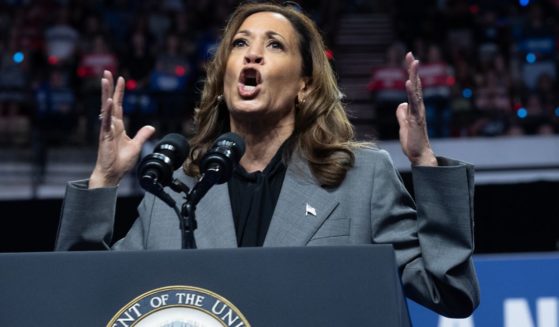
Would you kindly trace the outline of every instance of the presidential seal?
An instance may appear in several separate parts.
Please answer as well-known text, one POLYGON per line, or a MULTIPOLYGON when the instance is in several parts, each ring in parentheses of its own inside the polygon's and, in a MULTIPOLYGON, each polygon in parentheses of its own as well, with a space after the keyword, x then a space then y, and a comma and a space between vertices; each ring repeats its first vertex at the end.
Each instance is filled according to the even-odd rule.
POLYGON ((146 292, 133 300, 121 309, 108 323, 106 327, 234 327, 251 327, 243 315, 233 304, 223 297, 206 289, 188 286, 168 286, 146 292))

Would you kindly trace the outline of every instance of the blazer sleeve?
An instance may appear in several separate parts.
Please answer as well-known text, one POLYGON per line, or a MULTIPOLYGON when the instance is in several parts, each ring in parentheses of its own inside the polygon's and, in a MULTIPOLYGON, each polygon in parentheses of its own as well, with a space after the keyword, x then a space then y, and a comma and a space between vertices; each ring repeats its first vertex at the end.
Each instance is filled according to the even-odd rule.
POLYGON ((448 317, 461 318, 469 316, 479 304, 479 287, 472 259, 474 245, 473 232, 473 193, 474 189, 473 174, 473 166, 459 161, 438 157, 439 167, 412 167, 412 173, 416 204, 405 188, 399 174, 393 165, 391 160, 387 154, 380 164, 376 165, 372 203, 373 239, 374 243, 392 243, 394 248, 406 296, 438 313, 448 317))
MULTIPOLYGON (((140 250, 145 248, 146 230, 146 219, 136 219, 133 225, 125 238, 118 241, 111 247, 115 217, 117 193, 117 187, 93 189, 88 189, 88 180, 68 182, 63 203, 55 247, 55 251, 88 250, 107 250, 111 249, 120 250, 140 250)), ((146 203, 150 202, 147 195, 138 208, 141 214, 146 211, 146 203)))

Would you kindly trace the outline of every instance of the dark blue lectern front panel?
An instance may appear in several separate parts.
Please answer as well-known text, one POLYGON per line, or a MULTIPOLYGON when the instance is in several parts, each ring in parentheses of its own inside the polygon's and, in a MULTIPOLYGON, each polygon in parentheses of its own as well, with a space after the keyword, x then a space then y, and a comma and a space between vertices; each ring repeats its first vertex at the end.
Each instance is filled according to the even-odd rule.
POLYGON ((106 326, 119 311, 137 297, 152 290, 173 285, 181 285, 208 290, 226 299, 242 313, 251 326, 409 326, 409 320, 394 260, 394 255, 390 246, 360 246, 352 247, 276 248, 269 249, 257 248, 241 249, 125 252, 81 252, 0 254, 0 326, 106 326))

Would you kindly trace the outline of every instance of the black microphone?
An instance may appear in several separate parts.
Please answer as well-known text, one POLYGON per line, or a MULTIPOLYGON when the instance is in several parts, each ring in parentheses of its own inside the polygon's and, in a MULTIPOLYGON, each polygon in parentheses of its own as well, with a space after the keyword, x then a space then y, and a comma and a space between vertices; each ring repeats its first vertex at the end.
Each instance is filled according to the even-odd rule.
POLYGON ((153 153, 143 158, 138 167, 138 175, 140 186, 147 191, 155 195, 173 208, 176 203, 168 194, 164 192, 163 187, 171 185, 173 172, 181 166, 185 160, 189 152, 189 145, 186 139, 182 134, 172 133, 165 136, 155 147, 153 153))
POLYGON ((196 205, 199 201, 213 185, 225 183, 231 178, 233 170, 239 162, 245 151, 245 144, 243 139, 235 133, 229 132, 218 137, 212 146, 200 161, 200 171, 202 175, 200 179, 190 192, 188 198, 192 204, 196 205))

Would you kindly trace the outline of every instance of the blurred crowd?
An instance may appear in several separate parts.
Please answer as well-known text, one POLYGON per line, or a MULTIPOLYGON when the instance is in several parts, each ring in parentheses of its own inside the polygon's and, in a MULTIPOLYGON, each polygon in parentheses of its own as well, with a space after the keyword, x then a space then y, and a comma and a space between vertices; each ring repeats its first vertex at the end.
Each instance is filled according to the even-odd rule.
MULTIPOLYGON (((161 135, 170 132, 191 133, 192 113, 199 95, 206 60, 210 55, 228 15, 239 2, 234 0, 106 0, 102 1, 52 0, 0 0, 0 145, 33 145, 39 158, 47 145, 95 145, 97 137, 101 74, 105 69, 127 78, 124 110, 130 135, 147 122, 155 126, 161 135)), ((558 0, 528 1, 492 0, 488 1, 452 0, 407 1, 399 0, 392 3, 397 41, 386 50, 386 64, 374 69, 369 84, 380 138, 396 138, 398 129, 394 114, 395 105, 405 100, 403 58, 406 49, 411 49, 420 60, 430 137, 450 137, 540 134, 559 133, 559 105, 557 89, 557 61, 559 41, 558 0)), ((352 8, 357 12, 366 1, 315 1, 298 1, 317 22, 325 35, 327 44, 333 48, 338 21, 342 12, 352 8)))
MULTIPOLYGON (((235 0, 148 0, 140 1, 126 0, 84 1, 62 0, 5 0, 0 2, 0 145, 31 145, 37 148, 36 153, 44 153, 47 146, 66 145, 95 145, 97 141, 100 100, 100 78, 104 69, 126 78, 124 109, 129 134, 133 134, 146 123, 153 124, 161 135, 171 132, 190 133, 193 109, 199 96, 204 71, 203 65, 211 54, 228 16, 239 2, 235 0)), ((305 10, 313 15, 316 21, 323 24, 327 39, 331 39, 333 23, 339 15, 335 1, 328 1, 329 5, 324 5, 317 1, 299 1, 305 10)))
POLYGON ((100 97, 100 77, 105 69, 126 78, 126 96, 124 100, 124 109, 131 134, 143 123, 155 123, 164 130, 177 130, 183 127, 179 125, 192 114, 194 89, 203 61, 215 43, 218 32, 233 5, 232 1, 221 1, 219 6, 214 7, 211 1, 117 1, 4 1, 0 10, 0 54, 0 111, 3 134, 13 138, 7 142, 18 142, 18 137, 25 139, 31 137, 39 142, 91 144, 96 142, 100 97))
POLYGON ((411 49, 421 63, 420 67, 429 133, 432 138, 477 136, 486 137, 514 135, 546 135, 559 133, 559 93, 557 89, 559 37, 559 1, 501 0, 476 1, 460 0, 434 1, 408 1, 400 0, 394 2, 394 16, 395 28, 399 40, 387 49, 385 65, 374 68, 368 87, 373 97, 379 138, 397 138, 397 123, 393 115, 394 109, 399 102, 406 101, 404 84, 406 75, 402 65, 406 49, 411 49))

